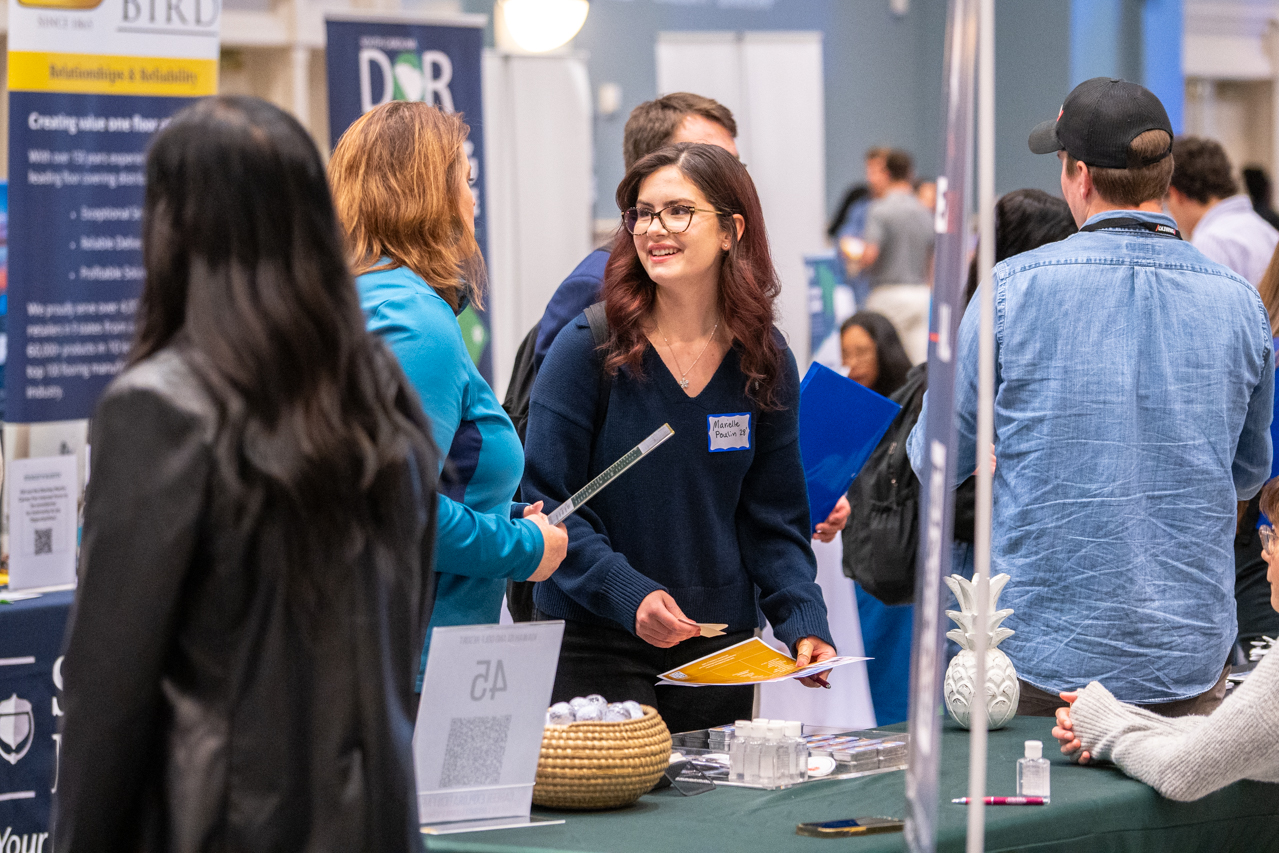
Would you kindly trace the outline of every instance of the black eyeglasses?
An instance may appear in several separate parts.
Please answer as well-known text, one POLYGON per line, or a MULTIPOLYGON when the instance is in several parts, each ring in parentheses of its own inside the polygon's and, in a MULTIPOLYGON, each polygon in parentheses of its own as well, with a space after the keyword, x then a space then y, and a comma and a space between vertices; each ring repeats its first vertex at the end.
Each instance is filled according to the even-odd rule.
POLYGON ((683 233, 690 228, 693 216, 697 212, 710 212, 719 215, 729 215, 714 209, 699 209, 688 205, 676 204, 658 211, 641 210, 633 207, 622 213, 622 224, 630 234, 645 233, 650 227, 655 217, 668 233, 683 233))

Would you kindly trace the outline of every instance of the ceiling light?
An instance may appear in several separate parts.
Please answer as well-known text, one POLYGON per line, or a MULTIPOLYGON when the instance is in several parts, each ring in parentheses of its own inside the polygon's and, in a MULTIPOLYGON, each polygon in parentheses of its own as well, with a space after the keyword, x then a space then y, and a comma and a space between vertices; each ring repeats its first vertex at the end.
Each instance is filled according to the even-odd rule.
POLYGON ((579 32, 590 10, 588 0, 502 0, 501 11, 506 29, 514 42, 523 50, 534 53, 548 52, 565 44, 579 32))

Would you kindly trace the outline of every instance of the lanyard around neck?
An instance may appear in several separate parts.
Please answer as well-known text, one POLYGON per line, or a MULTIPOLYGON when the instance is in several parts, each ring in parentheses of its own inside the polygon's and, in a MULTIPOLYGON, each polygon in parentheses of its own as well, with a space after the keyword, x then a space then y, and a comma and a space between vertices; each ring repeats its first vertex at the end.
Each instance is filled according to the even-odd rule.
POLYGON ((1079 229, 1080 232, 1093 232, 1105 229, 1140 229, 1148 231, 1159 236, 1177 239, 1183 239, 1181 233, 1176 228, 1160 223, 1151 222, 1131 217, 1107 217, 1086 225, 1079 229))

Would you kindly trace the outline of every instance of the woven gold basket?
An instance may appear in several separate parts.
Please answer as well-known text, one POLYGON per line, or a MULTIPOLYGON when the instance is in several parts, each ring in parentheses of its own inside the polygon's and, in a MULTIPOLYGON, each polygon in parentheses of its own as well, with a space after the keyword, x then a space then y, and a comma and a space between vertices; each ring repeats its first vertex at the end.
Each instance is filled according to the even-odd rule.
POLYGON ((615 722, 579 722, 563 726, 547 726, 543 738, 532 801, 542 807, 585 810, 615 808, 631 804, 654 786, 669 764, 671 737, 662 719, 651 706, 642 706, 645 715, 640 719, 615 722))

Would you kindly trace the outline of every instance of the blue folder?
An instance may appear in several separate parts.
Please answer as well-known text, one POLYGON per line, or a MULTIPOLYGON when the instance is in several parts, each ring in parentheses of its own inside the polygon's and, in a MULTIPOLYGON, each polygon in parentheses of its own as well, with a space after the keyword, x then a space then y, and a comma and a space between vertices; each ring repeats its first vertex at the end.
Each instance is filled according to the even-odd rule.
POLYGON ((801 383, 799 418, 800 448, 808 490, 811 518, 814 526, 827 518, 840 498, 846 494, 853 480, 884 435, 901 408, 898 404, 820 364, 813 363, 801 383))

